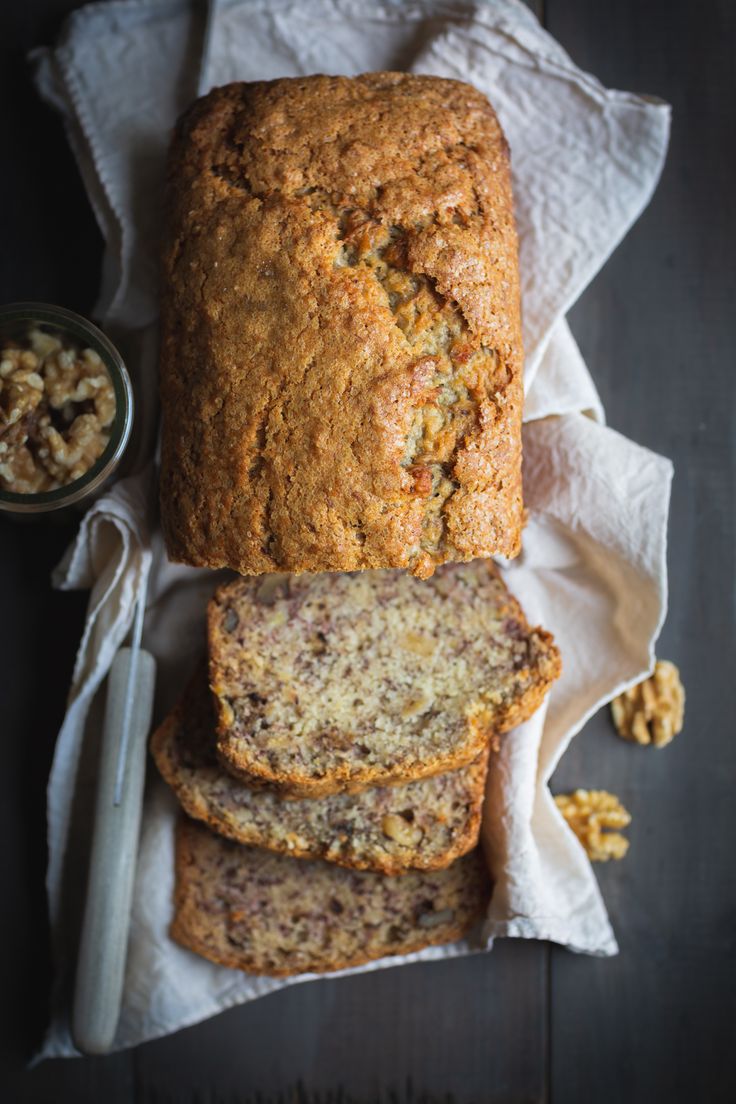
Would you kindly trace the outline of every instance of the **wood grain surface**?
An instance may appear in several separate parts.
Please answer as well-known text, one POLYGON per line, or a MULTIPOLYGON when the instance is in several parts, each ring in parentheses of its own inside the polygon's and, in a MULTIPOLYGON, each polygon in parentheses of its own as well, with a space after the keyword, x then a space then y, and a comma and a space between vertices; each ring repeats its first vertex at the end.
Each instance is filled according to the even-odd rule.
MULTIPOLYGON (((546 0, 537 12, 575 61, 609 85, 657 95, 674 104, 671 152, 653 203, 571 313, 571 323, 604 400, 610 426, 673 459, 676 467, 670 535, 670 610, 659 653, 681 665, 688 696, 685 732, 666 750, 638 749, 616 739, 605 711, 591 720, 562 761, 552 788, 603 787, 618 793, 634 815, 626 861, 599 868, 600 881, 622 949, 612 961, 579 957, 543 944, 502 942, 488 955, 298 985, 163 1040, 109 1058, 52 1062, 24 1069, 43 1032, 51 974, 43 886, 45 858, 45 785, 87 598, 50 590, 49 573, 72 534, 69 525, 0 523, 3 772, 0 778, 0 828, 4 906, 0 912, 0 1099, 15 1104, 379 1104, 456 1104, 720 1102, 736 1098, 736 866, 730 857, 736 828, 736 728, 730 694, 736 673, 734 638, 734 375, 736 255, 736 7, 726 0, 694 5, 683 0, 546 0)), ((98 279, 101 243, 59 120, 35 98, 23 54, 34 45, 51 41, 74 0, 41 0, 5 7, 0 18, 2 112, 0 302, 35 297, 90 312, 98 279)))

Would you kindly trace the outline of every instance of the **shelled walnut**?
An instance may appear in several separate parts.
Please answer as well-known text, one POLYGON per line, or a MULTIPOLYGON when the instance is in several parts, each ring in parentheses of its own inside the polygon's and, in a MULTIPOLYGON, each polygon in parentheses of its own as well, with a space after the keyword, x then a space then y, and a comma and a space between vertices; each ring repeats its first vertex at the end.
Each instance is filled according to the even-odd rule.
POLYGON ((99 355, 90 348, 82 349, 38 328, 32 328, 18 340, 5 340, 0 351, 0 489, 21 494, 30 494, 57 489, 82 477, 103 453, 108 443, 116 406, 112 381, 99 355))
POLYGON ((402 845, 409 847, 414 847, 421 841, 423 834, 422 830, 411 823, 414 815, 410 813, 408 817, 404 814, 400 815, 389 813, 383 817, 381 824, 383 834, 402 845))
POLYGON ((644 745, 652 745, 659 748, 667 745, 683 727, 685 695, 678 668, 670 661, 657 661, 652 676, 618 696, 611 702, 611 712, 616 729, 623 738, 644 745))
POLYGON ((554 800, 568 824, 580 841, 592 861, 604 861, 624 858, 630 843, 617 829, 625 828, 631 821, 631 816, 616 796, 601 790, 589 790, 578 789, 572 793, 557 795, 554 800))

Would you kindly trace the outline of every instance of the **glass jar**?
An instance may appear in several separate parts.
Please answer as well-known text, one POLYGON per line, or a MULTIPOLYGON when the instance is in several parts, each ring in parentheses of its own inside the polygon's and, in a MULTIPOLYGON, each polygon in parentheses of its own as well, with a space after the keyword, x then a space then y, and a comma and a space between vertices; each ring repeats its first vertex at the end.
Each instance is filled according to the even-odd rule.
POLYGON ((109 438, 101 455, 78 478, 54 489, 29 493, 17 493, 0 487, 0 511, 15 514, 43 514, 80 506, 99 493, 117 468, 130 438, 133 421, 133 393, 130 378, 119 352, 106 336, 91 322, 71 311, 51 304, 20 302, 0 307, 0 351, 9 340, 21 341, 32 330, 39 330, 59 338, 64 346, 68 343, 80 350, 91 349, 99 356, 109 376, 114 393, 115 411, 109 430, 109 438))

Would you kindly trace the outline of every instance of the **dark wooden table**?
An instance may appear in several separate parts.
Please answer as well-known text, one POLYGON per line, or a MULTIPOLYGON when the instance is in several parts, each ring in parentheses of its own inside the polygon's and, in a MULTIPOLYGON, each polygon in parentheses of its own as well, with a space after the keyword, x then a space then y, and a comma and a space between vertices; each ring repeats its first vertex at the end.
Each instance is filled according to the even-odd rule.
MULTIPOLYGON (((734 339, 736 311, 736 7, 727 0, 691 4, 685 0, 545 0, 538 13, 576 61, 609 85, 660 95, 674 105, 672 144, 663 179, 652 204, 571 314, 571 321, 615 429, 674 459, 676 470, 670 534, 670 611, 659 653, 681 665, 688 696, 686 731, 664 752, 634 748, 616 739, 602 713, 575 740, 554 779, 556 788, 601 786, 618 793, 633 813, 630 855, 598 873, 622 949, 613 961, 578 957, 549 945, 504 941, 489 955, 297 986, 135 1051, 100 1059, 53 1062, 29 1072, 23 1068, 44 1027, 50 972, 43 886, 45 858, 44 789, 84 611, 85 596, 52 593, 48 574, 72 534, 61 525, 23 526, 0 521, 3 769, 0 779, 2 1018, 0 1099, 13 1103, 137 1104, 300 1101, 454 1101, 459 1104, 708 1102, 736 1100, 736 865, 734 861, 736 755, 734 613, 734 339)), ((51 41, 73 0, 39 0, 6 6, 3 15, 0 302, 35 297, 90 311, 98 279, 101 244, 58 119, 36 100, 22 55, 31 45, 51 41)))

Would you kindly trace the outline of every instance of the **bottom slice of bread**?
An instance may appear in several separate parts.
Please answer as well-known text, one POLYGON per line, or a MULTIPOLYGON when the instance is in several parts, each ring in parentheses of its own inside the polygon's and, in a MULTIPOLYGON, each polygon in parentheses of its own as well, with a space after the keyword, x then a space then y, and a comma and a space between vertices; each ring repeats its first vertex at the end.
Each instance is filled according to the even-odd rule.
POLYGON ((490 897, 490 881, 480 848, 441 871, 412 872, 396 877, 345 869, 322 861, 301 861, 227 840, 183 817, 177 827, 175 913, 170 934, 179 944, 218 964, 258 975, 281 976, 343 969, 388 956, 405 954, 460 938, 483 917, 490 897))

